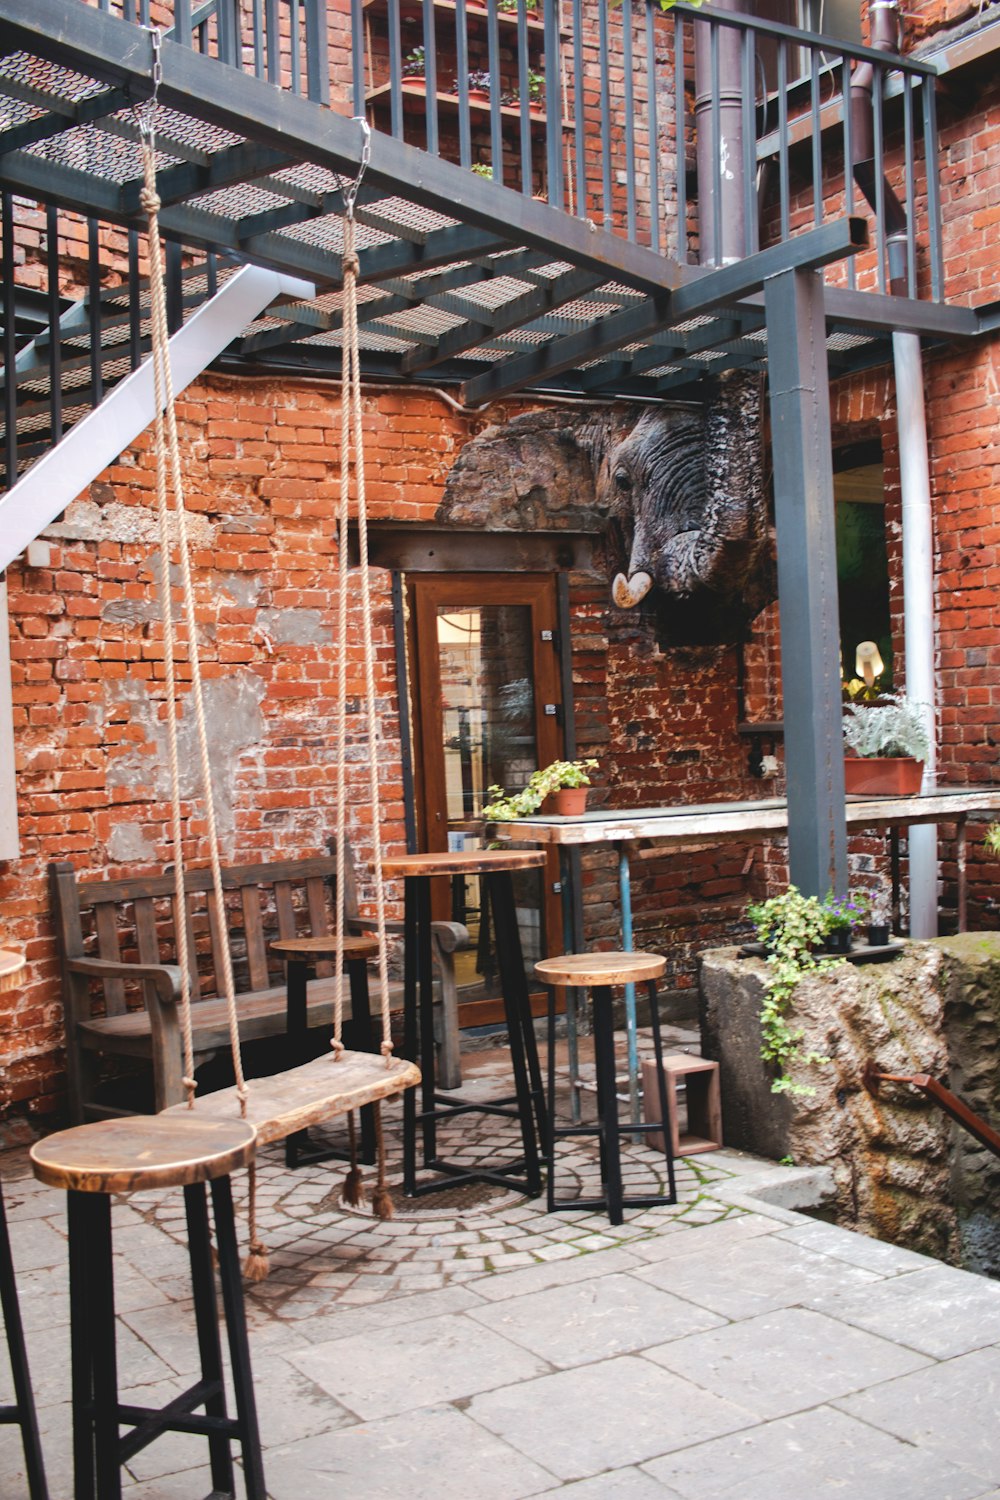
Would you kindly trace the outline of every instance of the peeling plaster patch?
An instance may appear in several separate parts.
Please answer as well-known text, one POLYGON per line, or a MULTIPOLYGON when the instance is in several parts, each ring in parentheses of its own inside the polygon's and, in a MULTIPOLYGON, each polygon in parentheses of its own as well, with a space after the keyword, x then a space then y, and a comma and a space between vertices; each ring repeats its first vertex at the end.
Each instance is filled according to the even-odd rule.
MULTIPOLYGON (((217 822, 221 836, 231 835, 234 827, 233 806, 235 781, 243 752, 261 742, 266 727, 260 709, 266 685, 252 672, 245 671, 205 682, 204 693, 217 822)), ((133 791, 150 786, 156 798, 170 798, 170 781, 166 721, 160 718, 161 701, 150 699, 145 682, 125 681, 108 686, 108 700, 126 700, 133 705, 132 722, 142 724, 147 734, 147 745, 129 750, 108 766, 107 785, 133 791)), ((201 794, 195 720, 190 697, 184 698, 184 715, 178 722, 178 749, 182 797, 189 798, 201 794)))
POLYGON ((139 826, 134 823, 119 823, 112 831, 107 844, 107 852, 111 859, 123 864, 152 860, 156 853, 155 846, 148 841, 139 826))
POLYGON ((332 640, 332 630, 324 624, 322 612, 314 609, 261 609, 257 621, 276 645, 322 645, 332 640))
POLYGON ((261 582, 259 577, 254 574, 221 574, 218 585, 219 590, 227 595, 237 606, 250 607, 256 603, 261 589, 261 582))
MULTIPOLYGON (((153 543, 158 540, 158 522, 156 512, 145 507, 125 505, 115 502, 97 504, 89 500, 75 502, 66 509, 65 519, 46 528, 42 535, 66 540, 109 541, 131 544, 143 542, 153 543)), ((187 517, 191 545, 212 546, 217 530, 203 515, 192 514, 187 517)))
POLYGON ((112 600, 101 609, 101 617, 106 621, 125 624, 142 624, 160 618, 159 604, 154 600, 128 599, 112 600))

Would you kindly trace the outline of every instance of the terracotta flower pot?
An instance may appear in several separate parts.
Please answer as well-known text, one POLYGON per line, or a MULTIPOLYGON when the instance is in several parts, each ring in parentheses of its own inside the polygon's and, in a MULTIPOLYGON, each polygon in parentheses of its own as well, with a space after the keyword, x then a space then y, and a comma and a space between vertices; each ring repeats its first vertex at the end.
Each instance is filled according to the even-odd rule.
POLYGON ((561 788, 547 797, 543 803, 541 812, 557 816, 579 816, 585 813, 588 787, 578 787, 576 788, 561 788))
POLYGON ((850 794, 916 795, 920 792, 924 762, 904 757, 857 757, 845 756, 845 790, 850 794))

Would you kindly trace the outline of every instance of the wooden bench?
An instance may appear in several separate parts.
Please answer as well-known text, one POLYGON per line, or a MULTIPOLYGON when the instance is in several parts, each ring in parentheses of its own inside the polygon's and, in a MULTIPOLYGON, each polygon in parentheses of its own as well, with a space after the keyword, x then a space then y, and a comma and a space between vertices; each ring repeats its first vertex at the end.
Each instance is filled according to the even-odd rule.
MULTIPOLYGON (((179 1006, 180 972, 176 964, 173 875, 79 882, 71 863, 50 864, 53 908, 62 964, 68 1081, 73 1121, 124 1113, 98 1100, 101 1054, 144 1059, 153 1065, 153 1107, 157 1112, 182 1100, 182 1050, 179 1006)), ((242 1041, 285 1034, 286 989, 281 958, 268 950, 271 939, 330 934, 333 929, 334 856, 224 868, 223 880, 242 1041)), ((200 990, 192 1008, 196 1065, 229 1045, 226 1003, 221 997, 220 939, 210 898, 211 873, 201 869, 186 873, 188 948, 196 959, 200 990)), ((439 978, 442 1087, 457 1087, 460 1081, 454 951, 469 941, 466 929, 456 922, 434 923, 433 956, 439 978)), ((334 987, 331 964, 320 964, 308 992, 309 1026, 331 1025, 334 987)), ((346 902, 349 932, 372 932, 376 919, 359 916, 353 863, 348 858, 346 902)))

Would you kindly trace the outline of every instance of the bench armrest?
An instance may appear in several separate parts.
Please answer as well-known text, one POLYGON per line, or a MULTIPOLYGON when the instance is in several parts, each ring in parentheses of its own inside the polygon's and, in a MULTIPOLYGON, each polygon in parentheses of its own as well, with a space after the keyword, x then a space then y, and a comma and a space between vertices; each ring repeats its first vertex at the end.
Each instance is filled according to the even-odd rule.
POLYGON ((179 1003, 181 994, 181 972, 178 966, 140 963, 118 962, 96 958, 79 957, 67 960, 68 972, 95 979, 148 980, 154 984, 159 999, 164 1002, 179 1003))

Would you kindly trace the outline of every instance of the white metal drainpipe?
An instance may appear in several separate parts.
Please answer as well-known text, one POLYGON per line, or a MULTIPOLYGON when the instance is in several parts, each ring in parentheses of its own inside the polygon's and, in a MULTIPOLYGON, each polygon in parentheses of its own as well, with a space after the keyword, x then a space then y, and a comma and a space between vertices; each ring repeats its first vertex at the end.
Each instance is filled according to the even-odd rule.
MULTIPOLYGON (((920 341, 916 334, 893 333, 902 516, 905 674, 907 696, 926 706, 931 750, 924 769, 923 791, 934 789, 936 767, 936 702, 934 660, 934 617, 933 536, 923 374, 920 341)), ((909 830, 910 936, 925 939, 938 935, 938 866, 936 825, 920 825, 909 830)))

